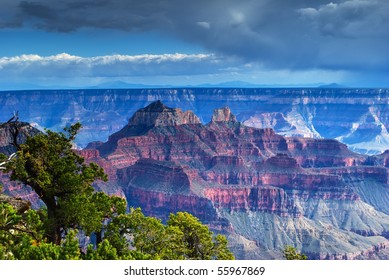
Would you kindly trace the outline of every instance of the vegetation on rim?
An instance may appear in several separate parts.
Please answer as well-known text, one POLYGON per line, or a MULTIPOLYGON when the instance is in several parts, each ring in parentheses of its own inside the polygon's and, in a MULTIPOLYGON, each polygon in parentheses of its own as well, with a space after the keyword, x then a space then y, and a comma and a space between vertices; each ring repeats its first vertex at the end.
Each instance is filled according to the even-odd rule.
POLYGON ((84 159, 72 149, 72 144, 82 124, 77 123, 58 133, 48 130, 27 139, 24 144, 14 143, 17 150, 16 155, 11 158, 2 157, 2 166, 10 174, 11 178, 31 187, 45 205, 43 209, 22 211, 10 203, 0 199, 0 259, 165 259, 233 259, 234 257, 227 247, 227 239, 221 235, 215 235, 195 217, 188 213, 182 212, 171 214, 166 224, 155 218, 145 216, 140 209, 131 209, 127 212, 126 201, 122 198, 95 191, 92 185, 96 180, 107 180, 107 176, 102 168, 93 163, 85 164, 84 159), (90 238, 93 242, 83 247, 79 240, 81 236, 90 238))

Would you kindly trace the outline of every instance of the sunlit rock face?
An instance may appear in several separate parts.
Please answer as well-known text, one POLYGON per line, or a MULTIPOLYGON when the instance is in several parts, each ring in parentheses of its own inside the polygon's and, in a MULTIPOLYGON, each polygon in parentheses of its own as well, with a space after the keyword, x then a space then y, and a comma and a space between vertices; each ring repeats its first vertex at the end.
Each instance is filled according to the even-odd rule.
POLYGON ((371 259, 388 257, 384 248, 388 245, 389 221, 389 198, 387 154, 368 156, 355 153, 349 150, 346 145, 334 140, 282 136, 268 128, 262 129, 246 126, 234 118, 231 110, 224 107, 214 110, 212 120, 204 125, 192 112, 184 114, 182 110, 168 107, 161 102, 155 102, 136 112, 122 129, 110 136, 106 142, 93 143, 80 152, 87 160, 97 162, 105 168, 111 179, 110 184, 119 188, 131 206, 140 207, 149 215, 153 215, 166 220, 170 212, 187 211, 197 216, 216 232, 222 232, 228 236, 231 248, 239 259, 262 259, 281 258, 282 248, 288 244, 294 246, 312 258, 327 259, 371 259))

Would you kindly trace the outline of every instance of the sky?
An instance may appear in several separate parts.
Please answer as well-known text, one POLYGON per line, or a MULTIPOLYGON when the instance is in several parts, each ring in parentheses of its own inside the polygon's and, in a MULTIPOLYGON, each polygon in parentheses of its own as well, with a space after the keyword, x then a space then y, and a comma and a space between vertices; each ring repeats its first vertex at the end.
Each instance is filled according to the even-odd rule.
POLYGON ((341 0, 337 1, 319 0, 161 0, 40 0, 34 1, 0 0, 0 89, 42 88, 75 88, 96 86, 120 81, 125 83, 147 85, 191 86, 226 83, 238 81, 255 85, 272 86, 315 86, 334 83, 351 87, 389 87, 389 0, 341 0))

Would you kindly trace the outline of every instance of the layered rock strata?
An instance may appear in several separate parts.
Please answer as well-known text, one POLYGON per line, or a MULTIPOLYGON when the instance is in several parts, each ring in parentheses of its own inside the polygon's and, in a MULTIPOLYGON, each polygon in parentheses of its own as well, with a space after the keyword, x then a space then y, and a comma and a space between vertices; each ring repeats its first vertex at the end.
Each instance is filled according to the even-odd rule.
POLYGON ((233 250, 243 258, 263 258, 280 257, 277 253, 287 244, 293 245, 313 258, 339 259, 362 258, 372 258, 387 245, 386 237, 389 230, 389 207, 378 208, 369 204, 388 189, 388 171, 385 165, 385 155, 373 159, 350 151, 345 145, 335 140, 286 137, 277 134, 271 129, 261 129, 245 126, 237 120, 228 108, 215 109, 211 122, 205 125, 190 113, 183 114, 181 110, 167 107, 160 102, 155 102, 134 114, 127 126, 110 137, 107 142, 91 145, 82 152, 88 159, 103 164, 114 181, 121 186, 124 194, 131 205, 142 207, 149 214, 165 220, 170 212, 187 211, 198 216, 213 228, 229 236, 233 250), (368 191, 359 184, 367 180, 375 181, 375 195, 369 196, 368 191), (251 240, 254 244, 247 253, 241 251, 251 240))
POLYGON ((20 118, 38 127, 59 131, 67 125, 80 121, 84 125, 77 139, 77 144, 82 147, 93 141, 106 141, 108 137, 128 123, 128 117, 132 115, 139 109, 154 101, 160 100, 169 105, 193 111, 205 124, 211 120, 213 109, 227 106, 236 114, 237 120, 258 128, 273 128, 276 132, 285 136, 290 136, 338 139, 356 151, 371 154, 379 154, 388 149, 389 143, 389 89, 353 89, 343 88, 339 89, 309 88, 174 88, 166 89, 96 89, 60 90, 2 91, 0 97, 0 120, 8 120, 14 111, 19 111, 20 118))
POLYGON ((191 112, 169 107, 158 101, 136 112, 122 129, 111 135, 106 142, 92 142, 80 154, 89 162, 95 162, 101 165, 109 175, 109 183, 98 182, 96 188, 125 197, 131 207, 140 207, 149 215, 153 215, 166 220, 170 212, 187 211, 197 216, 214 230, 226 234, 230 241, 230 245, 238 258, 280 258, 284 245, 293 245, 311 258, 329 259, 376 258, 389 258, 385 251, 388 244, 389 220, 389 198, 387 153, 369 157, 352 152, 343 144, 335 140, 289 137, 276 134, 273 129, 249 127, 238 121, 229 108, 215 109, 210 123, 204 124, 191 112))

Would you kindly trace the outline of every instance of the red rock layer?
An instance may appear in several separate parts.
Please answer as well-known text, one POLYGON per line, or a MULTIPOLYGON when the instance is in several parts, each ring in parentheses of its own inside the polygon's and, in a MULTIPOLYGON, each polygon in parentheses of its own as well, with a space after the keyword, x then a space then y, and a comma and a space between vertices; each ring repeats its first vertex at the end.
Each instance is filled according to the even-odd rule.
POLYGON ((287 137, 287 149, 291 156, 303 167, 311 168, 312 167, 327 167, 350 166, 361 164, 365 161, 365 156, 360 155, 352 152, 347 149, 347 146, 335 140, 327 139, 296 138, 287 137))
POLYGON ((233 189, 235 188, 223 189, 219 188, 205 189, 204 192, 205 196, 213 202, 214 207, 227 209, 231 211, 263 211, 263 212, 276 214, 282 216, 300 217, 301 213, 297 209, 292 200, 283 189, 272 187, 262 187, 260 188, 245 188, 233 189))
POLYGON ((145 214, 155 216, 165 221, 169 217, 170 213, 175 213, 181 211, 185 211, 194 215, 206 223, 214 223, 219 219, 214 208, 209 200, 193 194, 177 194, 167 193, 159 191, 148 190, 132 187, 126 189, 125 194, 129 203, 133 207, 141 207, 145 214))
POLYGON ((142 188, 146 190, 152 190, 171 193, 190 193, 190 180, 183 167, 176 165, 171 162, 164 162, 147 159, 140 159, 137 163, 130 167, 122 169, 118 171, 118 178, 120 183, 125 189, 133 187, 142 188))
MULTIPOLYGON (((298 138, 288 138, 275 134, 272 129, 259 129, 245 126, 239 123, 228 108, 215 110, 213 120, 208 125, 201 125, 194 116, 189 118, 179 110, 166 107, 161 102, 155 102, 135 113, 127 126, 110 137, 107 143, 94 145, 82 152, 83 156, 102 165, 114 180, 123 187, 125 193, 135 195, 133 189, 144 192, 161 192, 158 200, 167 202, 173 195, 203 195, 218 207, 244 210, 253 209, 286 215, 298 216, 291 201, 298 195, 327 199, 355 200, 360 198, 347 188, 338 173, 322 172, 317 167, 344 167, 362 164, 365 158, 348 150, 346 146, 334 140, 298 138), (287 192, 291 194, 289 200, 285 198, 287 192)), ((149 207, 146 200, 142 198, 142 207, 149 207)), ((186 202, 176 202, 180 205, 186 202)))
POLYGON ((9 175, 1 172, 0 173, 0 182, 4 187, 4 193, 7 195, 23 199, 24 200, 30 201, 31 203, 32 208, 38 208, 42 206, 42 203, 38 195, 34 192, 33 192, 29 186, 26 186, 14 181, 10 181, 9 175))
POLYGON ((355 180, 365 180, 369 178, 376 180, 376 181, 385 185, 389 185, 389 169, 377 166, 357 166, 355 167, 333 168, 323 168, 317 171, 323 174, 331 174, 346 177, 352 178, 355 180))

